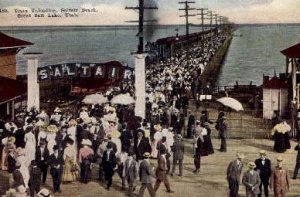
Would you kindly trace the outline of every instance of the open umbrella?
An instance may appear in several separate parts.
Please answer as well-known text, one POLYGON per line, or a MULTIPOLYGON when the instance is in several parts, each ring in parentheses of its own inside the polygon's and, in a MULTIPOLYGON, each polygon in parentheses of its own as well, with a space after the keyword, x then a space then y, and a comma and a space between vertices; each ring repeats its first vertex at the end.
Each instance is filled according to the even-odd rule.
POLYGON ((273 136, 276 130, 278 133, 286 134, 285 133, 290 131, 291 130, 291 126, 284 121, 285 122, 282 122, 278 124, 277 124, 272 128, 271 133, 273 136))
POLYGON ((216 100, 225 106, 233 109, 237 111, 242 111, 244 110, 242 104, 237 100, 233 98, 229 97, 223 97, 219 99, 216 100))
POLYGON ((100 104, 107 103, 108 101, 108 99, 104 96, 101 94, 90 94, 92 95, 87 95, 82 101, 83 103, 88 104, 100 104))
POLYGON ((114 97, 111 101, 112 104, 114 104, 127 105, 135 103, 135 100, 128 94, 130 93, 125 93, 127 94, 120 94, 114 97))

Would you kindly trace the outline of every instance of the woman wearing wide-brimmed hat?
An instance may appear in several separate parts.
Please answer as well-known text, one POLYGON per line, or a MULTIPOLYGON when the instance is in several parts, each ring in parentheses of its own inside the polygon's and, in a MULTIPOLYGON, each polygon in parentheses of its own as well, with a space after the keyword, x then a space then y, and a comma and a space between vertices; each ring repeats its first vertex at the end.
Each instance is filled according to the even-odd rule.
POLYGON ((2 170, 8 170, 8 165, 7 158, 9 151, 15 150, 16 148, 15 143, 14 145, 15 141, 15 138, 13 137, 7 137, 3 139, 2 138, 2 143, 4 146, 4 148, 2 150, 1 167, 2 170))
POLYGON ((49 152, 50 155, 53 154, 53 148, 56 144, 55 137, 56 139, 56 134, 58 131, 58 127, 55 125, 49 125, 47 128, 47 135, 46 140, 48 143, 47 145, 49 152))
POLYGON ((151 153, 151 157, 153 158, 157 158, 158 154, 157 144, 161 141, 163 136, 161 130, 162 132, 162 128, 160 124, 156 124, 155 126, 154 124, 154 128, 156 132, 154 133, 154 137, 152 138, 154 138, 151 145, 152 150, 151 153))
POLYGON ((64 158, 65 163, 63 171, 63 176, 62 178, 63 182, 72 182, 78 180, 79 176, 79 172, 80 170, 78 164, 77 164, 75 159, 77 155, 76 151, 73 146, 74 142, 71 138, 68 138, 67 141, 67 146, 64 150, 63 158, 64 158))
POLYGON ((25 131, 26 133, 24 138, 26 143, 25 145, 26 159, 26 163, 27 167, 29 167, 31 163, 32 160, 35 160, 36 144, 36 139, 34 134, 33 133, 33 127, 28 126, 25 131))
POLYGON ((81 166, 81 182, 84 183, 88 183, 89 176, 91 171, 91 164, 93 160, 94 154, 94 152, 92 148, 91 149, 92 143, 91 141, 87 139, 83 139, 81 143, 83 146, 79 151, 79 158, 78 160, 81 166))

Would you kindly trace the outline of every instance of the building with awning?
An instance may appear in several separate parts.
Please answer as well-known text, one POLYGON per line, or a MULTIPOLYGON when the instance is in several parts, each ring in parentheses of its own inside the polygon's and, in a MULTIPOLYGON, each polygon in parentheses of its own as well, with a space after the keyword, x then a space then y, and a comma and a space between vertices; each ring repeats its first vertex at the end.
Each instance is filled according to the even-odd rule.
POLYGON ((16 56, 19 51, 30 45, 33 45, 33 43, 16 38, 10 36, 1 32, 0 33, 0 116, 4 116, 8 115, 13 117, 17 102, 20 103, 16 106, 19 106, 22 99, 26 94, 27 90, 26 88, 26 84, 16 80, 17 76, 16 69, 16 56))
POLYGON ((291 102, 290 105, 292 110, 291 111, 291 115, 293 123, 293 136, 295 136, 300 135, 297 133, 296 126, 297 112, 299 111, 299 107, 300 91, 300 43, 297 44, 292 46, 281 51, 281 52, 286 58, 286 71, 285 75, 288 82, 288 84, 290 88, 290 93, 289 98, 291 102))

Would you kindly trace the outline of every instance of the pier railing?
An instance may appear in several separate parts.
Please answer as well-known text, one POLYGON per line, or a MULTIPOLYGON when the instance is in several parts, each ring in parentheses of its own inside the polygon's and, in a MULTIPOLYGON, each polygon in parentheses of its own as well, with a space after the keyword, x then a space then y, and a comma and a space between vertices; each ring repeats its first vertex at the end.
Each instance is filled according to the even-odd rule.
POLYGON ((232 91, 237 92, 249 92, 249 93, 253 92, 257 90, 257 86, 255 85, 233 85, 231 86, 215 86, 211 88, 211 92, 214 94, 216 94, 223 93, 227 91, 228 92, 232 91))

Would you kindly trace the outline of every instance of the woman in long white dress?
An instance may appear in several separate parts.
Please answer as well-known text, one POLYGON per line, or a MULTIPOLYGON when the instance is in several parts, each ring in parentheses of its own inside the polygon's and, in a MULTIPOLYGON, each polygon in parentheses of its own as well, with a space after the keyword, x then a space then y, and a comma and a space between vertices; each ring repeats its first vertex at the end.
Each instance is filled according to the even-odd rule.
POLYGON ((20 171, 24 180, 26 190, 28 188, 28 184, 30 177, 29 170, 27 164, 28 160, 27 159, 26 150, 19 147, 16 151, 16 161, 20 163, 21 164, 20 171))
POLYGON ((78 146, 77 142, 76 133, 77 127, 76 129, 77 122, 73 119, 72 119, 68 122, 69 128, 67 130, 67 135, 70 136, 68 137, 72 139, 74 143, 72 145, 74 149, 76 152, 74 159, 75 163, 77 160, 77 154, 78 146))
POLYGON ((157 145, 160 140, 161 142, 161 140, 163 136, 161 130, 161 126, 159 125, 155 125, 154 128, 156 131, 153 138, 154 138, 151 145, 152 149, 151 156, 153 158, 157 158, 158 154, 157 145))
POLYGON ((24 137, 25 145, 25 150, 26 162, 26 166, 29 167, 31 163, 32 160, 35 160, 36 145, 36 141, 35 136, 34 136, 32 127, 27 127, 26 132, 27 130, 27 132, 24 137))

